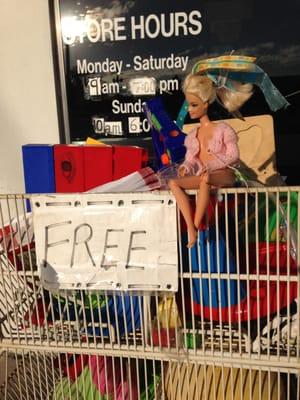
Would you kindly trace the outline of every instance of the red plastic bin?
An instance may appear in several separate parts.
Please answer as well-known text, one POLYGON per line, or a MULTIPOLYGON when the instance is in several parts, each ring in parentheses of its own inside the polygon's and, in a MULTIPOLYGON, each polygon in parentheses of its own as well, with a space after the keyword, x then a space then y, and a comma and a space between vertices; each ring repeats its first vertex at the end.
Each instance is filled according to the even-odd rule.
POLYGON ((148 154, 146 150, 142 148, 133 146, 114 146, 113 165, 113 180, 117 180, 146 166, 148 161, 148 154))

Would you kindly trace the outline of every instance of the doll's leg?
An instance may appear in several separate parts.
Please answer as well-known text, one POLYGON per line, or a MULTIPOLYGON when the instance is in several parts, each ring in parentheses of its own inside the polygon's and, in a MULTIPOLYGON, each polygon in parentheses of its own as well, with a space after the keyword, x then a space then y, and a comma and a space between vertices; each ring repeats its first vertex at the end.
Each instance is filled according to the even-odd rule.
POLYGON ((173 194, 176 200, 178 206, 182 214, 187 225, 188 235, 188 243, 187 247, 190 248, 193 246, 197 239, 197 230, 194 224, 189 198, 187 194, 185 193, 185 189, 195 189, 199 187, 199 183, 200 179, 198 176, 190 176, 177 179, 171 179, 168 183, 169 187, 173 194))
POLYGON ((210 192, 211 186, 209 182, 209 177, 208 173, 206 173, 200 176, 199 189, 197 196, 196 203, 196 208, 194 218, 194 226, 198 229, 202 220, 204 216, 209 203, 210 197, 210 192))
POLYGON ((233 170, 229 168, 225 168, 223 169, 215 170, 209 174, 209 184, 215 187, 228 187, 233 186, 233 185, 235 181, 235 176, 233 170))
POLYGON ((217 170, 210 173, 207 173, 200 176, 199 190, 196 203, 196 207, 194 221, 194 226, 198 228, 204 216, 209 203, 210 196, 210 192, 211 188, 224 187, 232 186, 235 180, 234 174, 232 170, 228 168, 217 170))

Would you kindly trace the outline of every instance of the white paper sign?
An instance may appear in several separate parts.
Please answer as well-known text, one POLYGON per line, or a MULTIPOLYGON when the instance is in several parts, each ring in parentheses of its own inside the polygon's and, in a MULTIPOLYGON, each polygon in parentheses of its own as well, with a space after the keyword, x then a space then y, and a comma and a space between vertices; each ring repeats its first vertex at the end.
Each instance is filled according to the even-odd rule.
POLYGON ((75 289, 75 288, 137 291, 176 291, 178 287, 178 264, 177 247, 176 204, 174 198, 167 193, 118 193, 114 194, 94 194, 40 195, 32 196, 32 206, 37 258, 42 284, 51 289, 75 289))

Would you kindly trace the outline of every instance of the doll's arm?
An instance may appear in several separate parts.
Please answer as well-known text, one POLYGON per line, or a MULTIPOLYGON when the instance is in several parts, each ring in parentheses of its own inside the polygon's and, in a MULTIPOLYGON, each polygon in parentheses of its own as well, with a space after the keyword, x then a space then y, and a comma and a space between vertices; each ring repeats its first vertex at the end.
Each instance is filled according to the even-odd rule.
POLYGON ((193 138, 192 134, 188 134, 186 138, 184 144, 186 148, 185 160, 184 161, 180 166, 181 170, 185 170, 182 176, 187 175, 199 175, 203 170, 203 165, 200 160, 198 156, 195 155, 199 152, 199 148, 195 148, 195 145, 199 146, 197 141, 193 138))
POLYGON ((179 168, 184 171, 183 175, 181 176, 193 174, 195 173, 195 163, 191 162, 187 160, 185 160, 180 166, 179 168))
POLYGON ((212 152, 214 156, 213 160, 208 161, 207 166, 207 170, 211 171, 222 168, 237 163, 239 159, 239 149, 237 143, 237 137, 235 132, 230 126, 226 126, 224 133, 225 152, 220 153, 216 154, 212 152))

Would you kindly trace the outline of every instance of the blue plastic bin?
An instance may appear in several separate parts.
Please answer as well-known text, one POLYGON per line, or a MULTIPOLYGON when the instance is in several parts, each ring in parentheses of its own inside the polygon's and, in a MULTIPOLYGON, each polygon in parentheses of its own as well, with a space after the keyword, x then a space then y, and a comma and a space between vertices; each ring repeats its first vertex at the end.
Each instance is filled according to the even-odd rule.
MULTIPOLYGON (((199 231, 198 240, 197 244, 191 250, 191 255, 192 271, 195 272, 227 273, 228 271, 232 273, 236 273, 236 262, 232 253, 229 248, 228 262, 227 259, 226 244, 221 231, 218 236, 219 242, 217 247, 217 244, 215 227, 210 227, 210 229, 199 231)), ((244 298, 246 294, 244 283, 235 279, 230 279, 228 284, 228 279, 221 279, 193 278, 193 301, 201 305, 200 297, 202 292, 202 305, 215 308, 220 306, 223 307, 229 307, 238 303, 238 284, 240 287, 240 299, 244 298)))

